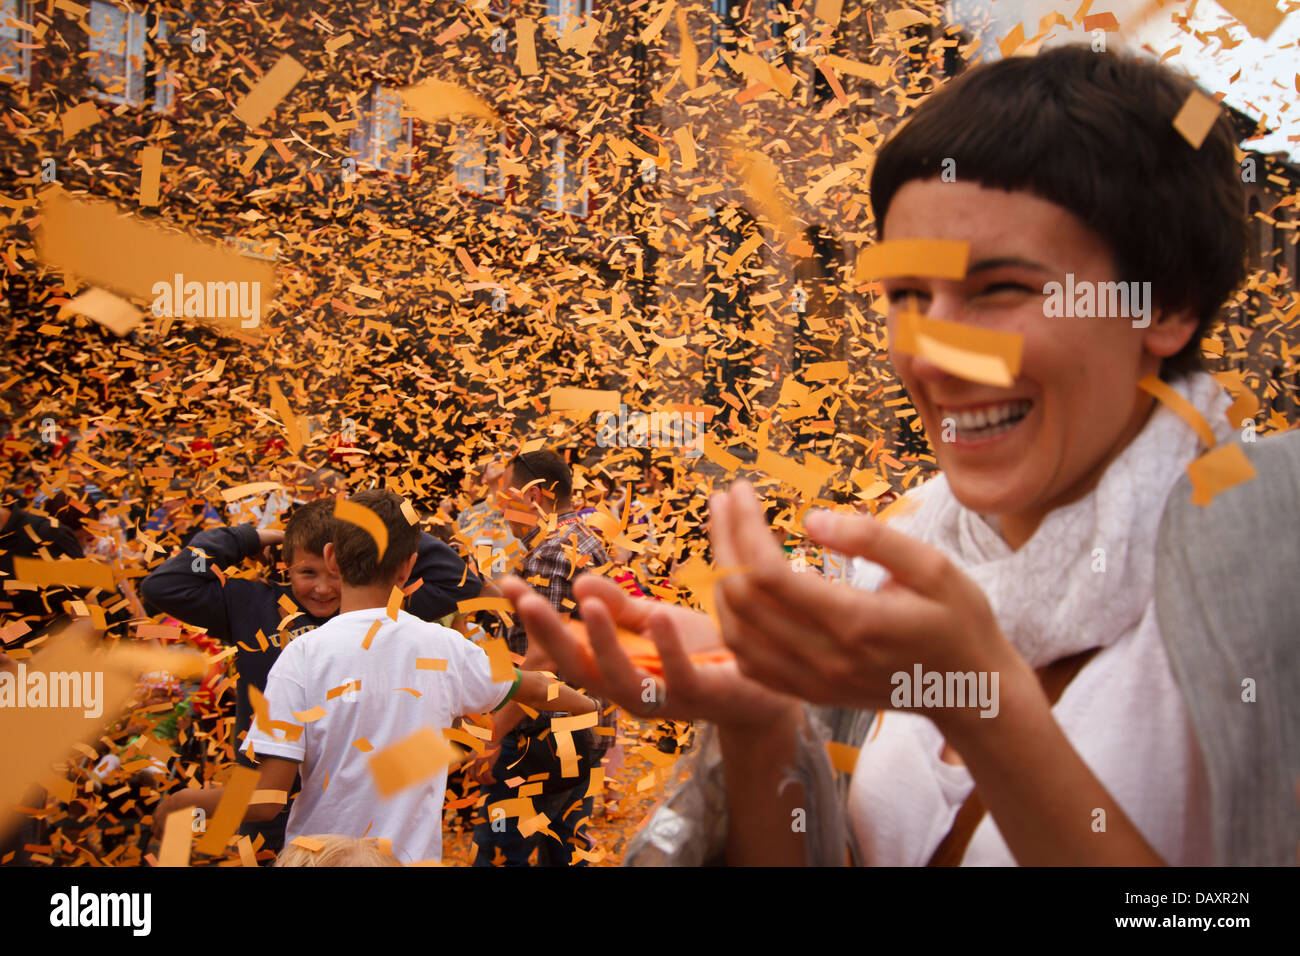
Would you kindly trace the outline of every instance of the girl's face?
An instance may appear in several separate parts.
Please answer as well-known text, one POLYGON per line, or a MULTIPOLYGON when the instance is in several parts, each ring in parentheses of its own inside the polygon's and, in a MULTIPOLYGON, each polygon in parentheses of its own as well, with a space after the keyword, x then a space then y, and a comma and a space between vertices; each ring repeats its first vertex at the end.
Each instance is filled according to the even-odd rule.
POLYGON ((909 181, 894 197, 884 223, 884 239, 950 239, 971 243, 965 279, 896 278, 883 281, 890 304, 891 362, 910 394, 953 493, 968 509, 1000 517, 1003 536, 1014 549, 1028 540, 1045 514, 1090 492, 1109 463, 1142 428, 1154 401, 1136 386, 1144 376, 1158 374, 1161 359, 1177 353, 1195 332, 1195 319, 1188 314, 1164 315, 1153 309, 1147 328, 1136 328, 1128 317, 1044 317, 1044 285, 1074 275, 1074 283, 1117 281, 1116 266, 1104 241, 1064 208, 1027 193, 990 189, 971 183, 947 183, 936 180, 909 181), (926 360, 894 350, 898 316, 910 304, 923 315, 1023 335, 1022 365, 1017 379, 1007 389, 953 377, 926 360))

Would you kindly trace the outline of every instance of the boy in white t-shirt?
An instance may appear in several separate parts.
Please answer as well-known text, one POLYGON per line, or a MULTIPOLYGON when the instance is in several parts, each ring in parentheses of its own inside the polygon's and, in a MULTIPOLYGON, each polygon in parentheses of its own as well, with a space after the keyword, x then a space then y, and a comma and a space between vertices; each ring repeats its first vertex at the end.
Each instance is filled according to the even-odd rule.
MULTIPOLYGON (((393 590, 408 580, 415 559, 420 531, 402 513, 402 499, 391 491, 364 491, 349 499, 382 522, 388 537, 382 557, 369 530, 341 519, 322 556, 328 569, 342 578, 338 616, 287 646, 271 670, 265 691, 271 725, 258 720, 243 747, 261 760, 259 791, 289 791, 300 769, 303 786, 288 819, 285 841, 319 832, 389 839, 396 857, 404 862, 440 860, 445 769, 384 799, 372 779, 369 754, 403 741, 424 728, 447 728, 457 716, 496 710, 511 700, 539 709, 586 713, 595 709, 595 702, 561 683, 556 696, 548 700, 549 677, 541 673, 514 671, 514 681, 493 682, 487 653, 457 632, 398 610, 395 622, 385 610, 393 590), (303 728, 296 740, 271 728, 281 722, 303 728)), ((176 810, 199 806, 211 817, 224 790, 184 790, 165 799, 154 814, 159 826, 176 810)), ((250 803, 244 819, 255 822, 271 819, 283 810, 281 803, 250 803)))

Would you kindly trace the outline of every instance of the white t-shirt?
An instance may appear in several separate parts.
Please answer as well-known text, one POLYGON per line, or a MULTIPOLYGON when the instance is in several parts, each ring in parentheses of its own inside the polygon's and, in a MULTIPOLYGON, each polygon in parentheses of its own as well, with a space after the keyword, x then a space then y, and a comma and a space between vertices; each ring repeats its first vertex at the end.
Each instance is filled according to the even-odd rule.
MULTIPOLYGON (((1172 866, 1212 865, 1208 785, 1193 729, 1165 652, 1152 608, 1134 630, 1097 654, 1073 679, 1052 712, 1075 749, 1157 853, 1172 866)), ((888 711, 862 746, 850 787, 849 804, 852 825, 867 866, 924 866, 950 829, 958 811, 974 786, 968 768, 942 763, 943 736, 923 712, 888 711)), ((962 861, 963 866, 1013 866, 1017 863, 987 812, 971 839, 962 861)), ((1092 827, 1093 820, 1085 819, 1078 825, 1092 827)))
POLYGON ((287 822, 286 839, 323 834, 391 839, 394 853, 401 861, 440 860, 446 771, 383 800, 376 789, 368 766, 371 752, 378 752, 425 727, 448 728, 456 716, 493 711, 505 698, 513 683, 493 683, 487 653, 457 632, 401 611, 394 623, 382 607, 343 613, 288 645, 272 667, 265 692, 272 720, 303 724, 293 716, 322 706, 326 715, 308 723, 296 743, 272 738, 254 726, 243 747, 257 754, 301 761, 302 785, 287 822), (418 657, 447 661, 445 670, 416 669, 418 657), (383 622, 367 650, 361 645, 375 620, 383 622), (359 681, 359 689, 329 697, 330 691, 359 681), (364 737, 373 750, 365 753, 353 744, 364 737))

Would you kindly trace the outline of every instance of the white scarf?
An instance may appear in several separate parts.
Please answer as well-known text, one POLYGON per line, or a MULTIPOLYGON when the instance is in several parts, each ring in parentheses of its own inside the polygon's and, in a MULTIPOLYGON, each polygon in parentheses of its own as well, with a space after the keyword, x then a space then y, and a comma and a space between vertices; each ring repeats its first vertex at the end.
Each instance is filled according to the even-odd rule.
MULTIPOLYGON (((1034 668, 1092 647, 1109 646, 1134 629, 1154 599, 1154 556, 1159 524, 1170 489, 1200 451, 1195 430, 1160 403, 1142 430, 1112 462, 1093 491, 1080 500, 1050 512, 1027 543, 1014 552, 986 520, 956 501, 943 474, 915 489, 890 526, 943 551, 985 593, 1007 638, 1034 668), (1103 555, 1105 571, 1094 570, 1103 555)), ((1232 400, 1209 374, 1197 373, 1170 384, 1207 419, 1217 438, 1224 441, 1233 431, 1224 414, 1232 400)), ((875 589, 884 577, 884 568, 859 559, 854 562, 854 586, 875 589)))

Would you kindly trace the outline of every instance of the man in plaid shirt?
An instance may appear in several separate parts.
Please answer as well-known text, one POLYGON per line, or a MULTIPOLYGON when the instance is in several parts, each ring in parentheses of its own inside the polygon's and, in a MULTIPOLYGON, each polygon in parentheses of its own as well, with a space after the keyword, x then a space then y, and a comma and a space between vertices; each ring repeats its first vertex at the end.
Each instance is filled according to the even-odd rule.
MULTIPOLYGON (((554 713, 545 711, 530 719, 517 705, 509 704, 496 716, 494 742, 499 748, 486 754, 493 780, 486 784, 485 817, 494 803, 519 796, 504 780, 548 772, 540 793, 532 797, 534 808, 547 816, 553 837, 542 830, 525 838, 518 829, 518 818, 486 820, 475 828, 476 866, 493 865, 497 847, 503 852, 506 865, 524 866, 534 847, 538 848, 538 865, 586 865, 586 860, 573 861, 573 849, 590 845, 575 827, 591 816, 593 799, 586 795, 591 783, 591 773, 613 741, 613 735, 584 730, 572 733, 579 761, 579 777, 564 777, 549 724, 554 713)), ((507 467, 501 486, 509 490, 503 511, 524 550, 522 576, 561 614, 578 617, 572 584, 577 575, 609 565, 611 560, 600 541, 571 509, 572 477, 568 464, 552 451, 535 451, 517 455, 507 467)), ((512 652, 525 657, 528 652, 528 639, 523 625, 517 620, 505 638, 512 652)), ((600 727, 614 728, 614 716, 608 702, 600 701, 600 727)))

